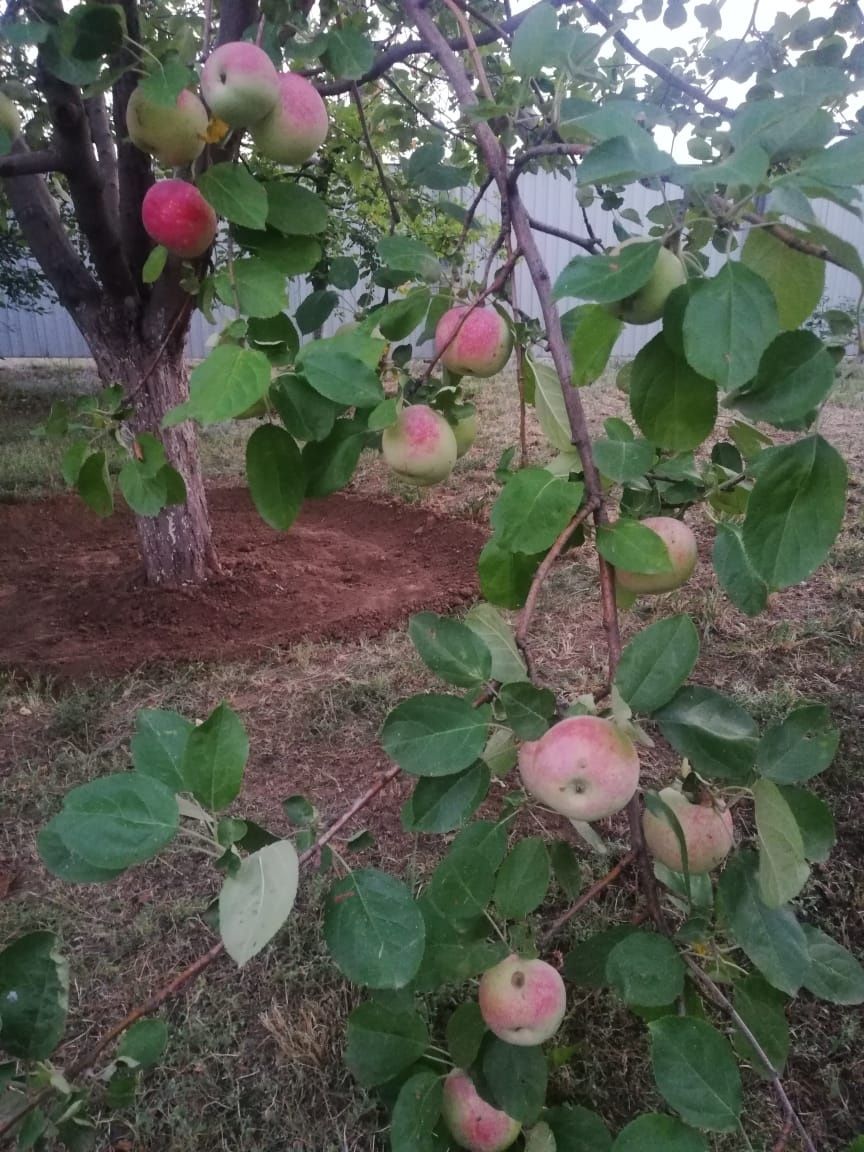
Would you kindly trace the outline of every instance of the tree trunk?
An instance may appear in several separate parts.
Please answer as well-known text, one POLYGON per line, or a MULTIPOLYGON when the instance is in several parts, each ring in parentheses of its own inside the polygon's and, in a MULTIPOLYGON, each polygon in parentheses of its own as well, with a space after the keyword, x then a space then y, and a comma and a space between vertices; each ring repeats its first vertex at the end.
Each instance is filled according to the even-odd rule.
POLYGON ((149 432, 161 439, 169 463, 181 474, 185 482, 187 499, 184 504, 171 506, 155 517, 136 516, 136 524, 146 579, 150 585, 173 587, 187 583, 201 583, 219 570, 211 535, 211 529, 199 458, 196 429, 190 421, 163 431, 160 424, 167 411, 188 399, 188 379, 184 357, 184 330, 170 347, 164 350, 153 368, 156 352, 134 341, 121 348, 103 341, 90 340, 100 379, 107 385, 120 383, 131 398, 134 411, 129 423, 133 433, 149 432))

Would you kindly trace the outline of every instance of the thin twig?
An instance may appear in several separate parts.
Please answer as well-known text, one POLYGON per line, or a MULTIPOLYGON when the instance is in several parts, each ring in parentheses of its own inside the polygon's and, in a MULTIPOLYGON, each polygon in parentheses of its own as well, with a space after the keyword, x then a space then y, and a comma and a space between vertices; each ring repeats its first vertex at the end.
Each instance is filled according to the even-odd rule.
POLYGON ((358 86, 354 84, 351 89, 351 95, 357 109, 359 121, 366 146, 375 166, 383 192, 387 201, 390 215, 390 236, 394 233, 401 220, 400 211, 393 195, 391 185, 378 152, 373 143, 358 86))
POLYGON ((582 248, 592 253, 603 247, 602 243, 596 236, 590 237, 583 237, 550 224, 538 221, 533 217, 529 217, 532 229, 552 236, 582 248))
POLYGON ((563 156, 577 158, 583 156, 592 149, 590 145, 560 142, 551 142, 530 147, 522 152, 514 158, 510 180, 514 181, 524 168, 536 160, 548 157, 563 156))
POLYGON ((831 253, 826 246, 806 240, 800 236, 793 230, 778 222, 772 222, 755 213, 747 212, 742 215, 742 219, 753 226, 767 231, 790 248, 801 253, 821 260, 847 270, 845 264, 831 253))
POLYGON ((491 103, 495 102, 493 94, 472 29, 463 11, 454 0, 441 0, 454 16, 466 41, 467 49, 478 78, 478 82, 485 99, 491 103))
POLYGON ((387 75, 381 78, 397 95, 404 103, 414 110, 417 115, 426 120, 429 124, 442 133, 465 142, 469 142, 466 135, 454 128, 440 121, 423 109, 421 105, 416 101, 391 77, 387 75))
POLYGON ((621 873, 635 861, 636 855, 635 851, 631 850, 619 859, 615 866, 601 878, 588 888, 565 913, 558 917, 540 936, 538 942, 543 943, 556 934, 561 927, 572 919, 621 875, 621 873))
POLYGON ((595 503, 589 500, 560 534, 546 555, 535 573, 524 605, 520 614, 515 636, 517 644, 525 644, 535 610, 540 591, 552 568, 577 530, 594 511, 595 503))

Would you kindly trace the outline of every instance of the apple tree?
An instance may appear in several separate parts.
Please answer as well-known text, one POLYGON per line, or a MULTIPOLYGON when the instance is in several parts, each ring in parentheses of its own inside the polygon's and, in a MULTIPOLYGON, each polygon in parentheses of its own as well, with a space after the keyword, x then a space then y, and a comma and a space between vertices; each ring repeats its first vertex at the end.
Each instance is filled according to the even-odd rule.
MULTIPOLYGON (((860 254, 820 224, 813 204, 824 199, 857 214, 864 155, 858 112, 862 60, 860 11, 845 2, 814 18, 806 5, 730 42, 715 4, 695 6, 704 33, 687 46, 646 52, 615 4, 540 2, 524 10, 452 0, 406 0, 400 7, 327 5, 307 16, 266 11, 255 37, 283 46, 330 101, 353 100, 367 157, 388 207, 366 316, 334 337, 298 343, 334 306, 330 287, 314 287, 293 318, 273 308, 289 262, 325 228, 328 205, 305 177, 253 177, 242 160, 220 159, 186 193, 209 241, 215 212, 231 223, 226 263, 196 274, 195 292, 235 298, 238 315, 193 379, 189 398, 158 412, 161 428, 217 421, 260 404, 269 416, 250 436, 247 465, 252 496, 268 523, 287 528, 303 496, 345 485, 364 447, 376 447, 406 483, 439 483, 470 444, 474 414, 462 405, 461 378, 490 376, 511 360, 523 404, 533 407, 551 452, 514 470, 508 452, 478 568, 483 599, 461 619, 420 612, 409 622, 413 645, 442 686, 394 704, 380 735, 391 766, 325 829, 302 796, 285 801, 297 834, 287 840, 242 817, 239 800, 249 743, 238 717, 222 704, 198 727, 170 711, 141 712, 132 741, 132 769, 72 789, 38 840, 45 867, 71 883, 106 883, 172 845, 207 851, 220 873, 214 943, 61 1071, 51 1058, 65 1028, 67 963, 51 933, 25 934, 0 954, 0 1014, 13 1104, 0 1132, 27 1145, 87 1125, 87 1072, 121 1039, 103 1077, 130 1082, 164 1045, 164 1026, 148 1018, 217 960, 247 964, 289 920, 304 865, 334 873, 322 916, 332 961, 367 996, 348 1020, 346 1064, 386 1111, 393 1152, 665 1148, 701 1152, 716 1133, 748 1134, 744 1086, 764 1082, 780 1146, 840 1146, 840 1138, 806 1124, 782 1078, 790 1053, 789 1013, 800 995, 843 1006, 864 1003, 864 968, 799 899, 836 840, 830 807, 807 785, 833 763, 840 738, 824 705, 804 700, 764 731, 742 703, 699 681, 700 634, 687 612, 670 612, 623 642, 619 616, 637 600, 681 589, 701 562, 737 611, 751 618, 825 562, 844 520, 847 468, 819 427, 845 349, 805 326, 821 300, 826 262, 864 281, 860 254), (568 1050, 553 1044, 577 989, 607 987, 644 1022, 659 1105, 614 1134, 587 1103, 562 1098, 556 1071, 568 1050), (594 556, 607 671, 591 692, 575 697, 547 681, 531 640, 549 571, 574 547, 594 556), (418 883, 351 862, 349 823, 396 779, 411 780, 401 822, 415 836, 446 836, 439 864, 418 883), (477 276, 442 273, 443 256, 405 229, 410 204, 431 189, 465 241, 488 186, 500 202, 500 226, 477 276), (617 248, 530 217, 519 190, 523 174, 543 170, 565 175, 582 204, 597 199, 613 215, 617 248), (621 376, 630 412, 591 436, 578 388, 601 377, 624 323, 661 325, 621 376), (627 878, 633 914, 602 933, 573 935, 580 913, 602 890, 627 878), (381 148, 374 127, 408 106, 432 136, 381 148), (605 875, 584 889, 578 849, 605 853, 625 829, 629 844, 605 875), (662 736, 678 764, 658 790, 644 772, 643 749, 662 736), (573 246, 575 254, 553 284, 536 240, 546 230, 573 246), (527 267, 540 307, 539 325, 513 302, 514 271, 527 267), (641 180, 661 193, 645 219, 625 207, 622 192, 641 180), (435 356, 418 369, 413 351, 427 332, 435 334, 435 356), (687 160, 662 147, 664 126, 686 139, 687 160), (719 96, 729 77, 744 89, 739 100, 719 96)), ((640 19, 680 27, 688 9, 677 0, 642 5, 640 19)), ((166 250, 185 240, 188 216, 158 218, 166 250)), ((204 95, 236 119, 235 93, 208 93, 204 95)))

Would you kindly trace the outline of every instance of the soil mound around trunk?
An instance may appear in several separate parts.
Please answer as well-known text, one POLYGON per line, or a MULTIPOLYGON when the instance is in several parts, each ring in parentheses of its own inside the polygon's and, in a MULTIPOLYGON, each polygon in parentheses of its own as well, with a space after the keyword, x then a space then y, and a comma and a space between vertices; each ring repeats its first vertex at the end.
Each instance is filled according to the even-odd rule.
POLYGON ((422 609, 442 611, 472 600, 476 594, 476 559, 485 537, 480 527, 417 509, 345 495, 307 502, 290 533, 276 533, 260 520, 245 489, 217 489, 208 495, 214 538, 223 573, 204 585, 163 591, 144 585, 133 519, 125 510, 100 521, 74 497, 0 506, 0 667, 26 674, 48 673, 68 678, 124 672, 143 665, 249 658, 302 639, 356 639, 402 623, 410 613, 422 609))

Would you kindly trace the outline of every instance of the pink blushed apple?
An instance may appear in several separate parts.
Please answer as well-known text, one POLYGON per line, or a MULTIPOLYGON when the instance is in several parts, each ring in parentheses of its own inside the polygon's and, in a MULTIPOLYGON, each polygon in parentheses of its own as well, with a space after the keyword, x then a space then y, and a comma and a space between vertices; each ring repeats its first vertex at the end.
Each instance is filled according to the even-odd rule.
POLYGON ((451 372, 459 376, 491 377, 503 369, 510 357, 513 345, 512 335, 508 323, 495 309, 481 306, 471 309, 466 305, 453 308, 444 313, 436 325, 435 340, 436 354, 440 354, 443 365, 451 372))
POLYGON ((297 165, 309 159, 325 140, 328 130, 328 113, 324 101, 312 84, 301 75, 289 72, 278 75, 279 99, 269 114, 254 127, 252 134, 256 149, 265 156, 279 163, 297 165))
POLYGON ((182 180, 168 179, 156 183, 149 188, 142 203, 142 220, 148 235, 175 255, 185 258, 193 258, 203 255, 213 243, 217 226, 216 214, 195 186, 182 180))
POLYGON ((382 448, 384 457, 391 470, 402 479, 419 486, 430 486, 443 480, 450 474, 457 458, 457 442, 452 428, 443 416, 426 405, 413 405, 402 409, 395 424, 385 429, 382 435, 382 448))
MULTIPOLYGON (((731 810, 717 808, 712 804, 694 804, 680 791, 674 788, 660 790, 659 797, 673 812, 681 828, 687 849, 687 862, 689 871, 695 874, 706 873, 714 869, 726 858, 734 843, 734 828, 731 810)), ((647 846, 653 857, 674 871, 682 872, 684 868, 683 858, 676 831, 665 819, 646 810, 643 815, 643 829, 647 846)))
POLYGON ((243 41, 233 41, 216 48, 207 59, 201 74, 201 89, 205 100, 213 115, 235 128, 246 128, 258 123, 274 109, 279 99, 279 82, 277 70, 267 53, 254 44, 243 41))
POLYGON ((623 809, 635 793, 639 780, 639 761, 633 742, 609 720, 591 716, 569 717, 552 727, 537 741, 523 744, 519 753, 519 771, 525 789, 543 804, 573 820, 588 822, 607 817, 623 809))
POLYGON ((670 517, 649 517, 640 522, 659 536, 666 546, 672 565, 672 571, 650 574, 629 572, 617 567, 615 573, 617 586, 634 595, 663 593, 676 589, 686 582, 694 570, 698 557, 697 541, 693 532, 683 521, 670 517))
POLYGON ((523 960, 515 953, 485 972, 480 981, 478 998, 481 1014, 488 1028, 501 1039, 516 1046, 533 1046, 541 1044, 556 1033, 566 1012, 566 991, 562 978, 556 969, 540 959, 523 960))
POLYGON ((521 1123, 504 1112, 494 1108, 479 1096, 470 1077, 461 1069, 454 1069, 446 1078, 443 1090, 442 1115, 451 1135, 457 1144, 468 1152, 503 1152, 513 1144, 521 1131, 521 1123))
POLYGON ((208 123, 208 115, 203 103, 193 92, 184 89, 178 96, 174 107, 163 106, 149 99, 142 88, 137 87, 130 96, 126 112, 126 127, 132 143, 141 150, 150 153, 162 164, 169 167, 191 164, 203 151, 208 123))

